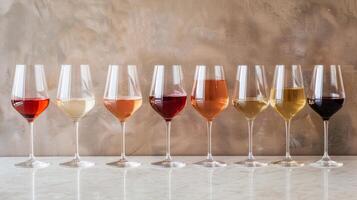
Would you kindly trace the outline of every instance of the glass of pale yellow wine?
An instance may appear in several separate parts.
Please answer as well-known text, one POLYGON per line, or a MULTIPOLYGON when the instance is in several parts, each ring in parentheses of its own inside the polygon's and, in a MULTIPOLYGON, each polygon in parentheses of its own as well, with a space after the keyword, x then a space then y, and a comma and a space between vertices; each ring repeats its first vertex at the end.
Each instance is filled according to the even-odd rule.
POLYGON ((240 114, 241 112, 246 119, 248 123, 248 159, 235 163, 236 164, 243 167, 262 167, 267 166, 267 163, 260 162, 256 160, 253 154, 253 127, 254 121, 259 114, 267 108, 269 104, 268 95, 268 89, 266 80, 266 76, 264 66, 260 65, 240 65, 237 67, 237 71, 234 90, 232 100, 233 105, 240 114))
POLYGON ((77 168, 78 167, 89 167, 94 166, 94 163, 86 161, 81 160, 79 154, 79 121, 94 107, 95 103, 95 97, 93 91, 89 65, 81 65, 77 66, 67 65, 62 65, 61 70, 58 87, 56 105, 73 121, 75 129, 75 139, 76 143, 75 148, 75 156, 70 162, 60 163, 64 166, 77 168))
POLYGON ((293 65, 289 66, 281 65, 277 65, 275 69, 273 84, 271 89, 270 98, 270 104, 279 115, 285 120, 286 136, 286 154, 284 159, 277 161, 271 163, 274 165, 285 167, 300 167, 304 165, 304 164, 296 161, 291 157, 290 152, 290 126, 292 118, 300 111, 303 109, 306 103, 306 98, 304 89, 303 80, 301 69, 300 65, 293 65))

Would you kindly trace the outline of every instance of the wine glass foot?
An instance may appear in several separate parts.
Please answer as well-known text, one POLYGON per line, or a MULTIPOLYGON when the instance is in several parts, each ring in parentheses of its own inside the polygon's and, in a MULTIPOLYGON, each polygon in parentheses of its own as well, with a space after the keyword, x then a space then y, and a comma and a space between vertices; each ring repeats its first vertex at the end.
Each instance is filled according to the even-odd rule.
POLYGON ((338 168, 343 166, 343 163, 341 163, 328 159, 322 159, 320 160, 310 164, 310 166, 317 168, 338 168))
POLYGON ((133 168, 138 167, 142 164, 141 163, 132 161, 128 161, 128 160, 122 158, 122 159, 119 160, 114 162, 108 163, 107 164, 107 165, 116 167, 121 168, 133 168))
POLYGON ((247 160, 236 162, 235 164, 241 167, 252 168, 256 168, 265 167, 269 165, 266 163, 259 162, 255 160, 249 159, 245 159, 247 160))
POLYGON ((303 167, 304 165, 304 163, 298 162, 290 158, 285 158, 285 159, 278 161, 277 161, 270 163, 274 166, 288 168, 296 168, 303 167))
POLYGON ((30 158, 29 160, 19 163, 15 164, 16 167, 29 168, 34 168, 38 169, 41 168, 45 168, 49 166, 50 164, 45 162, 39 161, 34 158, 30 158))
POLYGON ((210 168, 222 167, 226 167, 228 165, 224 162, 218 161, 216 161, 212 159, 205 159, 205 160, 194 163, 196 165, 198 165, 210 168))
POLYGON ((61 166, 73 168, 86 168, 91 167, 95 165, 95 163, 87 161, 83 161, 77 158, 74 158, 73 160, 63 163, 60 164, 61 166))
POLYGON ((181 168, 186 166, 186 164, 182 162, 178 161, 171 160, 167 159, 165 159, 165 160, 157 162, 152 163, 152 165, 158 166, 166 168, 181 168))

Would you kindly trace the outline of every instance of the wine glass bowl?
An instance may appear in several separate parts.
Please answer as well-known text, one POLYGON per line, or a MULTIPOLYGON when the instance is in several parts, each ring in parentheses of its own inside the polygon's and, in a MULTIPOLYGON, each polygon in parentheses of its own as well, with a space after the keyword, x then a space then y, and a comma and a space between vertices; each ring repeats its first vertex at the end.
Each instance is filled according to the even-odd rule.
POLYGON ((232 103, 238 112, 242 113, 246 119, 248 123, 248 147, 249 151, 247 159, 236 163, 238 165, 244 167, 262 167, 267 166, 267 163, 257 162, 253 154, 253 129, 254 121, 258 114, 265 110, 268 106, 269 102, 268 97, 268 90, 266 80, 266 76, 264 66, 258 65, 251 66, 245 65, 239 65, 237 68, 237 72, 235 86, 232 99, 232 103))
POLYGON ((290 152, 290 130, 291 120, 296 114, 302 110, 306 103, 305 91, 304 90, 303 79, 301 71, 301 67, 298 65, 284 66, 286 65, 277 65, 275 69, 273 84, 271 89, 270 96, 270 104, 279 115, 285 120, 286 136, 286 149, 285 158, 279 161, 272 162, 273 165, 278 166, 291 168, 304 166, 304 164, 296 161, 291 157, 290 152))
POLYGON ((223 67, 218 65, 213 66, 198 65, 196 68, 194 82, 191 97, 191 103, 194 109, 203 117, 207 120, 208 151, 207 157, 205 160, 195 163, 195 164, 207 167, 223 167, 227 165, 226 163, 219 161, 214 160, 212 154, 211 136, 212 124, 213 120, 228 106, 229 98, 228 94, 227 85, 225 79, 223 67))
POLYGON ((342 167, 344 163, 340 163, 332 160, 329 155, 328 148, 328 131, 329 119, 337 112, 342 108, 345 100, 345 94, 341 68, 339 65, 333 65, 327 66, 319 65, 315 65, 312 80, 308 92, 308 96, 307 100, 310 107, 322 118, 324 125, 324 154, 322 159, 311 164, 311 166, 319 168, 335 168, 342 167))
POLYGON ((16 111, 22 115, 26 119, 29 124, 30 130, 30 151, 29 160, 17 164, 15 165, 19 167, 30 168, 46 168, 50 164, 37 160, 34 155, 34 122, 37 117, 48 107, 49 103, 49 98, 47 92, 47 87, 44 70, 44 66, 36 64, 37 65, 16 65, 14 78, 12 91, 11 96, 11 102, 16 111))
POLYGON ((138 77, 137 73, 137 69, 135 65, 109 65, 107 78, 105 90, 104 95, 104 104, 108 111, 109 111, 117 118, 121 125, 122 129, 122 147, 121 158, 117 161, 112 162, 107 165, 123 168, 128 168, 137 167, 141 165, 140 163, 133 161, 129 161, 126 157, 126 145, 125 141, 126 131, 126 121, 141 107, 142 103, 142 96, 138 77))
POLYGON ((183 78, 181 66, 179 65, 166 66, 162 65, 156 65, 154 69, 153 77, 152 82, 149 99, 150 104, 153 109, 165 120, 166 124, 166 158, 162 161, 151 163, 154 165, 169 168, 180 168, 185 166, 186 164, 180 161, 176 161, 172 159, 171 154, 170 142, 171 134, 171 123, 174 117, 178 115, 184 108, 186 104, 187 95, 184 89, 183 84, 183 78))
POLYGON ((186 100, 187 98, 186 96, 176 95, 166 95, 168 96, 164 96, 161 98, 155 98, 154 96, 150 96, 149 99, 150 104, 154 110, 162 116, 166 121, 170 121, 178 114, 182 111, 186 104, 186 100))
POLYGON ((59 108, 71 119, 74 124, 75 132, 75 154, 73 159, 60 165, 67 167, 71 167, 75 168, 84 167, 82 168, 94 166, 94 163, 92 162, 81 160, 79 154, 79 123, 82 118, 87 115, 88 112, 92 110, 95 105, 95 96, 94 96, 89 65, 83 65, 75 66, 66 64, 61 66, 61 70, 59 80, 56 103, 59 108))

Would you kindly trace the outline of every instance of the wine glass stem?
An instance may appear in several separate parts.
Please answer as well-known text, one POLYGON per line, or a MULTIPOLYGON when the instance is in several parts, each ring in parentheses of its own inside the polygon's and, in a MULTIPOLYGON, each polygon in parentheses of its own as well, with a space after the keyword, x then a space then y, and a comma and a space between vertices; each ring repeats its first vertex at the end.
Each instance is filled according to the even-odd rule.
POLYGON ((76 142, 75 153, 76 151, 75 155, 75 159, 80 159, 79 152, 79 122, 77 121, 74 122, 75 130, 75 138, 76 136, 75 140, 76 142))
POLYGON ((208 143, 208 152, 207 159, 209 160, 213 160, 212 153, 211 137, 212 127, 212 121, 208 121, 207 123, 207 127, 208 143))
POLYGON ((171 160, 170 143, 171 127, 171 121, 166 121, 166 158, 167 160, 171 160))
POLYGON ((290 119, 285 121, 286 135, 286 159, 291 159, 290 150, 290 129, 291 121, 290 119))
POLYGON ((253 132, 254 120, 249 119, 248 122, 248 138, 249 142, 248 147, 249 145, 248 149, 249 148, 248 160, 254 160, 253 151, 253 132))
POLYGON ((29 154, 30 159, 34 159, 34 122, 32 121, 33 122, 29 122, 30 130, 30 156, 29 154))
POLYGON ((329 123, 328 120, 324 120, 324 155, 323 157, 327 159, 329 159, 328 150, 328 130, 329 132, 328 127, 329 123))
POLYGON ((125 138, 126 126, 125 128, 126 123, 123 121, 121 122, 119 123, 121 123, 122 131, 122 147, 121 158, 124 159, 125 159, 126 155, 126 147, 125 138))

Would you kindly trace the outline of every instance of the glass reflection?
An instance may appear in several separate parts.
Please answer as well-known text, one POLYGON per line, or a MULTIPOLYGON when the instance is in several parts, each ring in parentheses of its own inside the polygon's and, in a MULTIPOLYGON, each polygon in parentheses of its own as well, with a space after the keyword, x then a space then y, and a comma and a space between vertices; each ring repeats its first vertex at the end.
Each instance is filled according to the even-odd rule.
POLYGON ((126 183, 127 169, 124 169, 123 176, 123 200, 126 200, 126 183))
POLYGON ((322 169, 323 178, 322 182, 323 180, 323 198, 324 200, 328 200, 329 198, 329 175, 330 169, 322 169))
POLYGON ((171 192, 172 188, 172 179, 171 181, 172 177, 172 169, 171 167, 168 171, 168 200, 171 200, 172 198, 172 190, 171 192))
POLYGON ((35 190, 36 186, 36 175, 37 169, 33 169, 31 175, 31 199, 34 200, 36 199, 36 194, 35 190))
POLYGON ((293 170, 288 168, 286 169, 285 170, 285 198, 286 200, 290 200, 291 198, 291 175, 293 170))
POLYGON ((208 171, 208 185, 209 185, 208 189, 209 195, 208 194, 209 200, 211 200, 213 199, 213 178, 215 169, 213 168, 209 168, 208 171))
POLYGON ((77 171, 76 176, 76 199, 79 200, 81 199, 81 187, 80 183, 81 179, 81 169, 79 168, 77 168, 76 173, 77 171))
POLYGON ((249 194, 249 198, 250 200, 254 200, 255 198, 255 194, 254 190, 255 192, 254 182, 255 170, 256 169, 252 168, 250 170, 249 168, 248 179, 248 184, 249 188, 248 190, 249 194))

